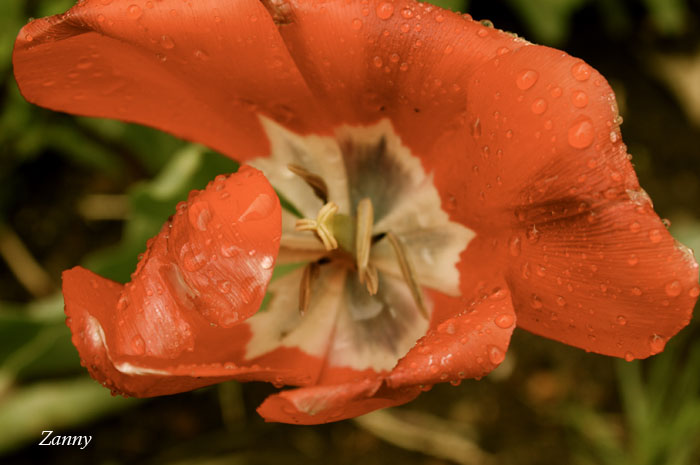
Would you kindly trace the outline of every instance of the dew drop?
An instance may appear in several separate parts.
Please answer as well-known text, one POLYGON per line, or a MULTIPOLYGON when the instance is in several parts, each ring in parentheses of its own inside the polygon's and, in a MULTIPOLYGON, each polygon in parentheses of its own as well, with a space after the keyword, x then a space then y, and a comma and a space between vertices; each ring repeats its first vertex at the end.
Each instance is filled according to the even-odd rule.
POLYGON ((376 9, 376 13, 379 18, 383 20, 387 20, 392 16, 394 11, 394 7, 392 3, 387 2, 383 2, 378 5, 376 9))
POLYGON ((665 289, 666 294, 670 297, 676 297, 680 295, 682 291, 682 286, 681 284, 677 279, 666 284, 665 289))
POLYGON ((555 87, 550 90, 550 95, 555 98, 557 98, 561 97, 562 93, 563 93, 561 88, 559 87, 555 87))
POLYGON ((206 201, 197 201, 189 207, 188 214, 188 218, 192 226, 201 231, 206 231, 208 225, 212 218, 212 214, 206 201))
POLYGON ((699 296, 700 296, 700 287, 697 285, 696 285, 690 289, 688 293, 690 297, 695 298, 699 296))
POLYGON ((533 294, 531 297, 530 306, 535 309, 541 309, 543 305, 541 300, 537 295, 533 294))
POLYGON ((172 38, 167 35, 162 35, 160 39, 160 43, 163 48, 166 49, 172 49, 176 46, 172 38))
POLYGON ((632 233, 636 233, 640 231, 641 229, 641 224, 635 221, 631 223, 630 224, 629 228, 632 233))
POLYGON ((505 329, 509 328, 513 325, 515 320, 514 319, 513 315, 504 313, 497 316, 494 321, 496 325, 500 328, 505 329))
POLYGON ((654 333, 649 340, 649 344, 650 350, 652 354, 658 354, 664 350, 666 344, 666 340, 662 337, 654 333))
POLYGON ((631 291, 632 294, 636 296, 641 296, 643 292, 642 292, 641 288, 637 287, 633 287, 631 291))
POLYGON ((181 248, 179 256, 184 268, 188 271, 193 272, 198 270, 202 268, 206 263, 206 259, 205 255, 201 253, 197 254, 193 251, 192 245, 186 242, 181 248))
POLYGON ((566 301, 564 297, 562 296, 557 296, 556 301, 557 305, 561 307, 562 307, 566 305, 566 301))
POLYGON ((382 57, 376 56, 373 59, 373 63, 375 67, 380 68, 382 67, 383 63, 383 62, 381 58, 382 57))
POLYGON ((589 117, 582 117, 571 125, 568 131, 568 144, 575 148, 582 149, 589 147, 592 143, 594 138, 594 127, 589 117))
POLYGON ((274 260, 272 256, 267 255, 262 258, 262 259, 260 263, 261 268, 267 270, 268 270, 273 267, 274 261, 274 260))
POLYGON ((496 346, 489 346, 488 349, 488 357, 491 362, 495 365, 499 365, 505 358, 505 352, 496 346))
POLYGON ((627 261, 630 266, 634 266, 638 264, 639 260, 636 254, 632 254, 628 257, 627 261))
POLYGON ((627 324, 627 320, 625 316, 621 315, 618 315, 616 318, 617 323, 622 326, 624 326, 627 324))
POLYGON ((627 362, 631 362, 636 359, 635 358, 634 354, 628 351, 624 354, 624 358, 627 362))
POLYGON ((531 108, 532 113, 537 114, 541 114, 545 112, 547 108, 547 103, 543 98, 542 100, 541 98, 536 100, 532 103, 531 108))
POLYGON ((412 18, 414 14, 412 9, 408 8, 404 8, 401 12, 401 14, 405 19, 409 19, 412 18))
POLYGON ((586 93, 582 91, 574 91, 571 97, 571 101, 574 106, 578 108, 583 108, 587 106, 588 102, 588 97, 586 93))
POLYGON ((516 257, 520 255, 521 251, 521 238, 518 236, 513 236, 509 241, 509 251, 511 256, 516 257))
POLYGON ((657 229, 652 229, 654 230, 649 231, 649 238, 652 243, 658 243, 662 240, 662 236, 661 232, 657 229))
POLYGON ((579 81, 585 81, 589 79, 591 74, 591 70, 589 66, 585 63, 580 61, 573 65, 571 69, 571 73, 574 78, 579 81))
POLYGON ((526 90, 530 88, 535 84, 538 79, 539 75, 537 71, 531 70, 524 70, 519 73, 516 78, 516 86, 522 90, 526 90))
POLYGON ((141 7, 135 4, 131 4, 127 9, 128 15, 131 19, 136 19, 140 18, 142 14, 142 10, 141 7))
POLYGON ((137 335, 132 338, 131 343, 131 347, 135 355, 140 355, 144 354, 145 350, 145 345, 144 341, 142 337, 138 335, 137 335))
POLYGON ((352 21, 352 27, 354 30, 358 30, 362 28, 363 23, 361 19, 357 18, 354 18, 352 21))

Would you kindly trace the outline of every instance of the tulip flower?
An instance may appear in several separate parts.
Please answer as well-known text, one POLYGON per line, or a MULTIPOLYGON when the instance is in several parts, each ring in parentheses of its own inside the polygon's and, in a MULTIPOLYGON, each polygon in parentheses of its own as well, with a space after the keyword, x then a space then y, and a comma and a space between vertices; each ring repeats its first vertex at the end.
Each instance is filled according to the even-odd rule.
POLYGON ((137 396, 171 394, 226 380, 260 380, 291 387, 269 397, 258 410, 269 421, 309 424, 333 421, 408 402, 433 383, 483 377, 502 362, 515 326, 589 351, 633 360, 661 352, 667 340, 688 324, 698 293, 698 268, 691 251, 672 239, 639 185, 621 137, 616 99, 604 78, 583 61, 440 8, 408 0, 197 0, 82 0, 66 14, 30 22, 19 34, 14 53, 15 75, 25 99, 53 110, 141 123, 208 146, 245 164, 236 174, 218 176, 202 192, 193 192, 148 246, 129 284, 116 284, 79 267, 65 272, 63 286, 68 324, 82 360, 94 378, 116 392, 137 396), (287 272, 271 281, 273 267, 284 264, 287 272), (296 209, 281 210, 277 192, 296 209))

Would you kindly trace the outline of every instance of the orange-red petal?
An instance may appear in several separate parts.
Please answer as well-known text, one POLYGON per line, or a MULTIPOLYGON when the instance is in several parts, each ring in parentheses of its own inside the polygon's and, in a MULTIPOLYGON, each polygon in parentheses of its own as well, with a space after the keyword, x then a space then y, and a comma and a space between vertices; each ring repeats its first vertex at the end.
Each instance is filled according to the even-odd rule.
POLYGON ((470 306, 453 316, 441 322, 436 328, 432 328, 400 361, 388 377, 387 384, 393 388, 414 385, 430 385, 440 382, 450 381, 455 382, 467 378, 481 378, 499 365, 504 359, 516 321, 511 295, 504 281, 500 281, 487 297, 481 297, 470 306))
POLYGON ((221 152, 239 159, 268 155, 269 147, 256 113, 262 113, 296 130, 321 129, 320 112, 288 54, 272 19, 258 0, 241 0, 234 3, 211 0, 200 0, 196 2, 125 0, 84 0, 65 14, 33 21, 21 30, 16 41, 13 59, 15 75, 23 96, 31 102, 56 110, 83 115, 113 118, 149 125, 187 139, 204 143, 221 152))
POLYGON ((310 425, 331 422, 354 417, 382 408, 400 405, 412 400, 420 393, 420 389, 414 386, 396 389, 388 388, 379 377, 372 379, 358 380, 346 384, 318 385, 283 391, 267 398, 258 409, 258 413, 268 421, 310 425))
POLYGON ((203 385, 195 376, 232 376, 239 373, 275 371, 246 360, 244 348, 250 337, 248 326, 240 323, 256 312, 264 296, 278 249, 281 230, 281 212, 278 199, 261 172, 245 165, 235 175, 218 177, 203 191, 191 193, 189 200, 178 207, 178 211, 164 226, 159 235, 150 241, 131 282, 124 286, 103 279, 79 267, 64 273, 64 293, 67 313, 81 357, 98 380, 114 382, 113 389, 135 395, 152 395, 166 393, 174 387, 179 391, 203 385), (182 375, 183 371, 191 374, 187 381, 166 380, 162 385, 142 386, 153 376, 182 375))

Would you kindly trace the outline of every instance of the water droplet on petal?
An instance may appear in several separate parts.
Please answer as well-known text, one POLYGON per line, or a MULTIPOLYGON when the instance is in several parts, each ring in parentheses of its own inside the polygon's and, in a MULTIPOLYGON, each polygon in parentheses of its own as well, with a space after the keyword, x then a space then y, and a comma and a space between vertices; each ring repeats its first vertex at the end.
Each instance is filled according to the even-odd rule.
POLYGON ((387 2, 383 2, 376 7, 376 13, 379 18, 383 20, 387 20, 392 16, 394 11, 394 7, 392 3, 387 2))
POLYGON ((627 261, 630 266, 634 266, 638 264, 639 260, 636 254, 631 254, 628 258, 628 260, 627 261))
POLYGON ((541 300, 537 295, 533 294, 531 297, 530 306, 535 309, 541 309, 543 305, 541 300))
POLYGON ((666 341, 664 338, 654 333, 649 340, 649 344, 650 350, 652 354, 657 354, 663 351, 665 347, 666 341))
POLYGON ((586 93, 582 91, 574 91, 571 97, 571 101, 574 106, 578 108, 583 108, 587 106, 588 102, 588 97, 586 93))
POLYGON ((264 269, 266 270, 271 269, 274 263, 274 260, 272 256, 267 255, 261 259, 260 266, 264 269))
POLYGON ((537 71, 531 70, 524 70, 519 73, 516 77, 516 86, 522 90, 526 90, 530 88, 535 84, 538 79, 539 75, 537 71))
POLYGON ((509 328, 513 325, 515 320, 512 314, 501 314, 496 317, 494 321, 496 325, 500 328, 505 329, 509 328))
POLYGON ((137 335, 132 338, 131 343, 131 347, 135 355, 142 355, 145 351, 145 345, 144 341, 142 337, 138 335, 137 335))
POLYGON ((631 291, 633 295, 637 296, 641 296, 642 294, 642 290, 638 287, 633 287, 631 291))
POLYGON ((207 226, 212 219, 212 215, 207 202, 205 201, 197 201, 189 207, 188 213, 188 217, 190 222, 192 226, 201 231, 207 231, 207 226))
POLYGON ((167 35, 162 35, 160 39, 160 43, 163 48, 166 49, 172 49, 176 46, 172 38, 167 35))
POLYGON ((635 360, 635 355, 630 352, 629 351, 624 354, 624 358, 627 362, 631 362, 631 361, 635 360))
POLYGON ((618 315, 616 319, 617 323, 622 326, 624 326, 627 324, 627 320, 625 316, 621 315, 618 315))
POLYGON ((188 271, 192 272, 196 271, 200 269, 205 265, 207 261, 205 255, 201 253, 195 253, 191 244, 185 243, 181 248, 179 256, 184 268, 188 271))
POLYGON ((482 131, 481 127, 480 118, 477 117, 472 124, 470 128, 471 130, 471 134, 474 139, 478 139, 481 137, 482 131))
POLYGON ((657 229, 652 229, 654 230, 649 231, 649 238, 652 243, 658 243, 662 240, 662 236, 661 232, 657 229))
POLYGON ((509 251, 511 256, 516 257, 520 255, 521 251, 521 240, 519 236, 513 236, 509 241, 509 251))
POLYGON ((571 69, 571 73, 574 78, 579 81, 584 81, 588 80, 591 74, 591 70, 589 66, 585 63, 580 61, 573 65, 571 69))
POLYGON ((680 295, 682 291, 682 286, 681 284, 677 279, 666 284, 665 289, 666 294, 671 297, 676 297, 680 295))
POLYGON ((140 18, 142 14, 142 10, 141 7, 135 4, 131 4, 127 9, 128 15, 131 19, 136 19, 140 18))
POLYGON ((489 346, 488 349, 488 357, 491 362, 495 365, 499 365, 505 358, 505 352, 497 346, 489 346))
POLYGON ((358 30, 362 28, 363 23, 361 19, 357 18, 354 18, 352 21, 352 27, 354 30, 358 30))
POLYGON ((580 149, 587 148, 592 144, 594 137, 594 127, 589 117, 582 117, 571 125, 568 131, 568 142, 572 147, 580 149))
POLYGON ((531 111, 535 114, 541 114, 545 112, 547 108, 547 103, 543 98, 542 100, 541 98, 534 101, 531 106, 531 111))
POLYGON ((630 224, 629 228, 632 233, 636 233, 640 231, 641 229, 641 224, 635 221, 630 224))

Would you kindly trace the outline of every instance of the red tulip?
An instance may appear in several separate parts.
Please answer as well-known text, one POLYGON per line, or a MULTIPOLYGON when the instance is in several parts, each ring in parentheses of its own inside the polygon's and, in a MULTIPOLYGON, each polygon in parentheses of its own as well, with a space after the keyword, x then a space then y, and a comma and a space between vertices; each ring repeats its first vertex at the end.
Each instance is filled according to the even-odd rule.
POLYGON ((689 322, 698 293, 698 268, 691 251, 670 237, 638 182, 621 139, 615 98, 605 79, 582 61, 443 10, 411 1, 205 0, 84 0, 64 15, 33 21, 20 32, 14 55, 15 75, 27 100, 60 111, 140 122, 209 146, 257 168, 306 218, 299 221, 280 207, 274 192, 261 174, 248 166, 192 195, 149 246, 130 283, 123 287, 77 267, 64 273, 64 297, 73 340, 92 375, 113 390, 139 397, 174 393, 229 379, 259 380, 302 387, 270 396, 258 410, 267 420, 310 424, 332 421, 407 402, 432 383, 484 376, 503 360, 516 320, 519 327, 593 352, 632 359, 659 353, 668 339, 689 322), (270 300, 259 310, 275 260, 306 264, 269 283, 270 300))

